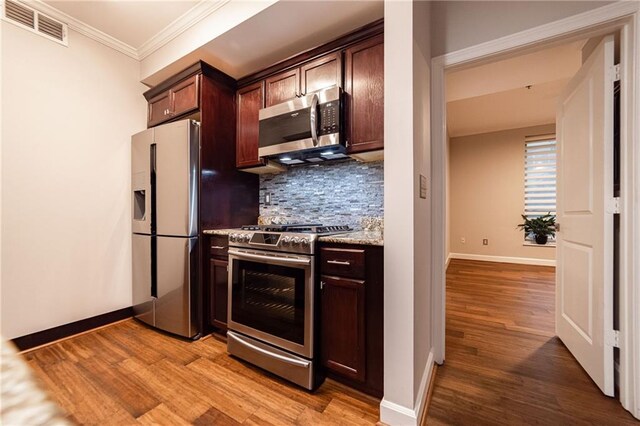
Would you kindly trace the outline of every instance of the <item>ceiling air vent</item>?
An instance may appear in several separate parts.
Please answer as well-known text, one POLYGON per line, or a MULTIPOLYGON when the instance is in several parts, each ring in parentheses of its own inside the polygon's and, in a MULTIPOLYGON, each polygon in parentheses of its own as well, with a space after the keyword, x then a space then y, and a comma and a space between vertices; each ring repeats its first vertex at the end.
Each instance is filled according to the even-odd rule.
POLYGON ((9 22, 16 24, 35 33, 67 46, 67 25, 29 7, 19 2, 10 0, 4 0, 4 19, 9 22))
POLYGON ((38 14, 38 31, 55 39, 63 42, 65 38, 65 25, 42 14, 38 14))
POLYGON ((27 7, 15 2, 9 0, 5 0, 5 17, 10 20, 14 21, 31 29, 35 29, 35 11, 27 7))

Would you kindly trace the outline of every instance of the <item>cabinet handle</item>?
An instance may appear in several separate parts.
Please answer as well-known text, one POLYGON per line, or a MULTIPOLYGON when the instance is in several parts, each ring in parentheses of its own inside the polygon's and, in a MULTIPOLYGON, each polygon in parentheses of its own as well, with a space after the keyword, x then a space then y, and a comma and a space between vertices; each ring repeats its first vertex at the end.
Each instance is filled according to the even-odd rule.
POLYGON ((326 283, 323 281, 321 281, 320 284, 320 289, 323 290, 326 283))
POLYGON ((227 247, 221 246, 211 246, 212 249, 219 250, 225 249, 227 247))
POLYGON ((352 264, 348 261, 347 261, 329 260, 326 262, 329 264, 333 264, 346 266, 350 266, 352 264))

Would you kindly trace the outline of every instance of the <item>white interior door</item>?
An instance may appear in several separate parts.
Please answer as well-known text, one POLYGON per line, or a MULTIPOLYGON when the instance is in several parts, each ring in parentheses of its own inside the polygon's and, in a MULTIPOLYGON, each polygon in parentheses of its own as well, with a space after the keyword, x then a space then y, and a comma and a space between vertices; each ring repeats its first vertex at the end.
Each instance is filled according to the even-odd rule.
POLYGON ((556 333, 593 380, 607 396, 614 396, 613 327, 613 214, 606 209, 613 197, 613 89, 614 43, 613 36, 607 36, 587 60, 560 97, 557 114, 558 167, 557 216, 560 227, 557 240, 556 333))

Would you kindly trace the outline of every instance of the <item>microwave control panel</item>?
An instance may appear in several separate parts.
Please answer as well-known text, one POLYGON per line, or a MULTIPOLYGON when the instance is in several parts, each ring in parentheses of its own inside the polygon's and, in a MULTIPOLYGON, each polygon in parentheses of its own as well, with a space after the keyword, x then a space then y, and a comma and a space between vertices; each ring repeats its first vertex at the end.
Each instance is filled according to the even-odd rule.
POLYGON ((340 112, 339 101, 335 101, 327 102, 319 105, 319 109, 320 125, 318 135, 324 135, 334 133, 338 133, 340 130, 340 112))

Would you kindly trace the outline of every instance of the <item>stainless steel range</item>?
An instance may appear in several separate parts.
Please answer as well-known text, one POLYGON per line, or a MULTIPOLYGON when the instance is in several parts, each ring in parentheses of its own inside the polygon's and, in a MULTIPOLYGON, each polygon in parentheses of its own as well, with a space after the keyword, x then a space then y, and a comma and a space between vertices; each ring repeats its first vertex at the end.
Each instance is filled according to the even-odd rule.
POLYGON ((316 275, 316 257, 318 236, 350 231, 349 226, 324 226, 316 224, 291 225, 247 226, 229 235, 229 273, 228 352, 308 389, 313 389, 318 383, 316 372, 315 329, 317 311, 316 304, 319 282, 316 275))

